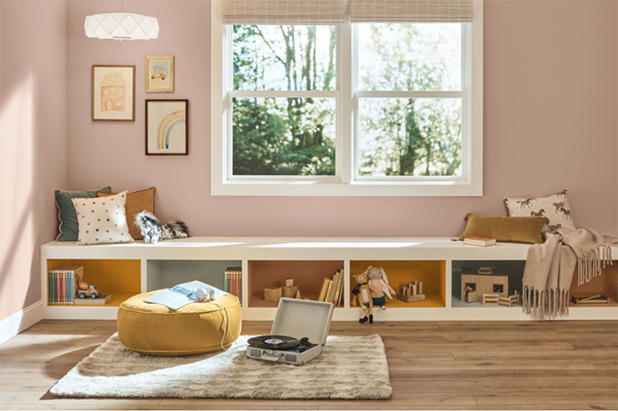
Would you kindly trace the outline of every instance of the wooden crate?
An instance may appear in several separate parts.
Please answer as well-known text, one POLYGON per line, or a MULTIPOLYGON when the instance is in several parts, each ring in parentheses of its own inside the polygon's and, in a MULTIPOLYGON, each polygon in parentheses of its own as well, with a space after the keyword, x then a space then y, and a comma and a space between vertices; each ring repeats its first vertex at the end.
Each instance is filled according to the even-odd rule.
POLYGON ((499 305, 499 301, 500 295, 496 294, 483 294, 483 305, 499 305))
POLYGON ((516 306, 520 304, 520 295, 516 294, 517 295, 513 295, 506 297, 499 296, 499 303, 500 305, 504 305, 510 307, 516 306))
POLYGON ((425 295, 423 294, 410 295, 406 295, 399 293, 397 295, 397 299, 402 301, 408 303, 423 301, 425 300, 425 295))

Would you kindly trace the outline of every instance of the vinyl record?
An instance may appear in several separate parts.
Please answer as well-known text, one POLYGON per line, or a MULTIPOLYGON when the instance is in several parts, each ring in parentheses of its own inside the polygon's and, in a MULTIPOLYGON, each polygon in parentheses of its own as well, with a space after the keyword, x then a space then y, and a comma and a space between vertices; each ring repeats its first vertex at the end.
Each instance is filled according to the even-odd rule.
POLYGON ((292 337, 287 336, 269 335, 254 337, 248 340, 249 345, 253 347, 265 349, 286 349, 296 347, 301 341, 297 339, 292 337))

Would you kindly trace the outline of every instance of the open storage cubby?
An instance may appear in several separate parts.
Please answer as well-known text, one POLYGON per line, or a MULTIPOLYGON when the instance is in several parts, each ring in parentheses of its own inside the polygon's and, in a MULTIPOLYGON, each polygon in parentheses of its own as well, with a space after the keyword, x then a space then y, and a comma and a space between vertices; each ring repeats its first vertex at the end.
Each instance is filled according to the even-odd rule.
POLYGON ((197 280, 205 283, 222 290, 224 289, 224 276, 225 270, 229 267, 240 267, 242 263, 241 260, 148 260, 147 265, 147 291, 159 290, 165 288, 170 288, 178 284, 197 280))
MULTIPOLYGON (((393 288, 399 292, 399 286, 414 280, 423 282, 424 301, 406 303, 395 298, 386 300, 387 310, 375 311, 375 321, 474 321, 493 320, 528 321, 533 319, 519 308, 507 310, 505 306, 483 306, 481 302, 469 304, 461 301, 461 268, 485 266, 509 268, 508 293, 521 286, 526 257, 530 246, 526 244, 500 243, 492 247, 474 247, 446 238, 303 238, 239 237, 193 237, 186 239, 164 241, 154 245, 139 241, 129 244, 105 244, 93 246, 79 246, 74 243, 52 242, 41 247, 41 294, 44 299, 42 310, 44 319, 115 320, 121 301, 137 294, 193 280, 199 280, 219 288, 224 288, 224 272, 229 267, 242 267, 242 317, 248 321, 273 321, 277 311, 277 303, 264 301, 264 288, 283 286, 286 278, 292 278, 303 298, 317 299, 325 277, 332 278, 337 270, 345 269, 343 303, 334 312, 333 321, 359 321, 360 307, 350 305, 351 291, 357 285, 351 275, 363 272, 370 264, 383 266, 393 288), (83 265, 86 282, 97 284, 103 293, 113 295, 111 303, 101 306, 48 305, 48 270, 62 265, 83 265)), ((571 288, 572 295, 608 295, 610 304, 588 306, 571 304, 570 314, 557 320, 618 320, 618 273, 616 265, 605 267, 603 274, 578 288, 576 275, 571 288)), ((612 247, 612 258, 616 264, 618 259, 618 247, 612 247)))
MULTIPOLYGON (((361 273, 366 270, 368 266, 382 266, 387 275, 391 286, 397 294, 399 287, 413 280, 422 281, 424 293, 426 297, 424 301, 407 303, 397 299, 396 295, 391 299, 386 298, 386 307, 415 308, 421 307, 430 308, 444 308, 446 305, 446 261, 350 261, 350 288, 352 289, 357 285, 352 275, 361 273)), ((351 294, 349 298, 354 298, 351 294)))
MULTIPOLYGON (((84 281, 90 284, 95 284, 102 294, 111 294, 111 301, 104 306, 119 306, 124 300, 140 293, 141 285, 141 265, 140 260, 119 260, 87 259, 49 259, 47 262, 47 271, 51 270, 57 267, 68 265, 84 267, 84 281)), ((100 307, 95 305, 91 306, 87 305, 63 305, 63 307, 75 307, 79 308, 100 307)))
POLYGON ((303 299, 317 300, 325 277, 332 278, 338 270, 344 267, 343 260, 326 261, 322 260, 305 260, 301 261, 295 260, 276 261, 270 260, 248 260, 248 267, 249 297, 248 307, 277 307, 278 303, 264 300, 264 289, 270 287, 280 287, 285 285, 285 278, 292 278, 299 290, 303 299))
POLYGON ((573 278, 570 291, 572 296, 581 297, 597 295, 602 294, 609 297, 609 304, 580 305, 570 302, 570 307, 596 308, 601 307, 618 307, 618 261, 613 261, 613 265, 608 265, 603 269, 603 273, 601 275, 594 278, 589 282, 578 287, 578 266, 576 269, 573 278))
MULTIPOLYGON (((461 300, 461 289, 462 271, 463 267, 470 267, 474 268, 485 267, 490 267, 494 269, 508 269, 508 296, 514 294, 514 288, 522 290, 522 282, 525 264, 525 261, 518 260, 508 261, 503 260, 483 261, 452 261, 452 307, 457 308, 473 308, 471 307, 496 308, 498 307, 509 308, 503 305, 495 306, 496 305, 488 306, 482 304, 482 294, 478 301, 469 303, 461 300)), ((510 308, 515 308, 519 307, 521 310, 521 305, 510 308)))

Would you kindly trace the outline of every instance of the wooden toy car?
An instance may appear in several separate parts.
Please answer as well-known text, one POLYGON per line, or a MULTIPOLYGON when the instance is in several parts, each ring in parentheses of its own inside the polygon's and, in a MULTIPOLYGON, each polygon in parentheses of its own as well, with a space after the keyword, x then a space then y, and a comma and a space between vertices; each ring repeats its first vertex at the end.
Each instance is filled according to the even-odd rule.
POLYGON ((90 284, 87 289, 80 289, 78 292, 78 297, 82 299, 88 298, 88 297, 93 299, 100 298, 101 294, 95 284, 90 284))

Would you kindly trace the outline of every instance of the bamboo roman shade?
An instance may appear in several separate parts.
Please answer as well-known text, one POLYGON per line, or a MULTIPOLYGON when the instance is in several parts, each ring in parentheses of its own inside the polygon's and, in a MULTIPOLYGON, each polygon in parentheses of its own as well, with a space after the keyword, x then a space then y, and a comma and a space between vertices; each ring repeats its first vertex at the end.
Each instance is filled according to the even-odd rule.
POLYGON ((345 17, 345 0, 222 0, 222 24, 253 24, 276 25, 339 25, 344 23, 345 17))
POLYGON ((351 23, 426 23, 471 22, 473 14, 472 0, 351 0, 351 23))

